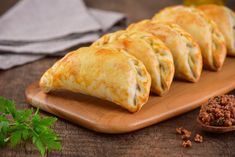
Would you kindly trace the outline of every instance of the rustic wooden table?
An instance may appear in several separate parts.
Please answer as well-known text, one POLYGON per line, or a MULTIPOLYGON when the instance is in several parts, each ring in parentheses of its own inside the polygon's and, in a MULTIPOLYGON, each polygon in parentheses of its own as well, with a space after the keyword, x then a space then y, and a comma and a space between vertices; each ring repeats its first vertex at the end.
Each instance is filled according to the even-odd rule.
MULTIPOLYGON (((200 109, 196 109, 196 110, 160 123, 132 133, 116 135, 103 134, 94 132, 61 119, 60 118, 54 127, 55 131, 60 135, 63 147, 61 151, 54 151, 45 155, 48 156, 63 157, 71 156, 86 156, 110 156, 114 157, 119 156, 148 156, 208 156, 212 157, 235 156, 235 132, 223 134, 213 134, 202 132, 196 123, 196 117, 200 109), (192 148, 181 148, 181 137, 175 134, 175 128, 181 126, 182 126, 190 130, 194 133, 201 133, 204 137, 204 142, 201 144, 193 143, 192 148)), ((38 80, 44 71, 50 67, 58 58, 48 57, 32 63, 5 71, 0 71, 0 95, 11 99, 15 100, 19 108, 26 108, 31 107, 25 102, 24 89, 31 83, 38 80)), ((127 14, 130 23, 131 22, 151 17, 154 13, 165 6, 180 3, 180 1, 167 0, 163 1, 147 0, 140 1, 130 0, 121 0, 117 1, 113 0, 108 1, 102 0, 86 0, 87 5, 103 9, 114 10, 123 12, 127 14)), ((34 146, 29 143, 23 143, 16 148, 5 147, 0 149, 0 156, 5 157, 10 157, 17 156, 21 157, 40 156, 40 155, 34 146)), ((234 2, 230 2, 230 7, 235 7, 234 2)), ((43 114, 48 115, 47 113, 43 112, 43 114)), ((235 95, 235 91, 231 92, 235 95)))

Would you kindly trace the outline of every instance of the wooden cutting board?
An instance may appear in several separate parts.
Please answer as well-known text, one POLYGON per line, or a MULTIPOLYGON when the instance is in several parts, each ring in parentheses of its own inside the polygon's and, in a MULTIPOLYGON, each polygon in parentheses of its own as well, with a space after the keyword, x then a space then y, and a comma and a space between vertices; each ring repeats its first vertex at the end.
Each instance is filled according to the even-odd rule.
POLYGON ((162 97, 151 95, 148 101, 138 113, 131 113, 107 101, 102 100, 89 96, 67 92, 57 92, 49 94, 44 94, 40 89, 37 82, 31 85, 26 89, 26 97, 28 102, 32 105, 40 108, 57 116, 95 131, 106 133, 122 133, 129 132, 149 126, 178 115, 187 112, 196 108, 207 101, 211 97, 225 93, 235 89, 235 58, 227 58, 224 66, 220 72, 203 71, 200 81, 197 83, 190 83, 178 81, 174 81, 168 94, 162 97))

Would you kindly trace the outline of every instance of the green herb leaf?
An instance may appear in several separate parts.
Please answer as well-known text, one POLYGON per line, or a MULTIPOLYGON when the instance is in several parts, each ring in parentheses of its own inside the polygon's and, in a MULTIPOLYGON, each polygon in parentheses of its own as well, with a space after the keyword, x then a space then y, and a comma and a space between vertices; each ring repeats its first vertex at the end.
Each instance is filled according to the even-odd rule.
POLYGON ((49 126, 50 126, 56 122, 57 120, 57 118, 53 117, 47 117, 43 118, 40 122, 40 125, 49 126))
POLYGON ((36 141, 34 143, 35 145, 38 149, 42 156, 43 154, 44 156, 46 149, 42 142, 41 143, 41 139, 37 137, 36 136, 34 141, 36 141))
POLYGON ((5 139, 6 137, 2 134, 0 134, 0 146, 4 146, 6 144, 5 139))
POLYGON ((6 140, 5 140, 7 137, 7 133, 9 129, 9 122, 8 121, 4 119, 4 122, 3 119, 1 119, 0 122, 0 146, 5 145, 6 144, 6 140))
POLYGON ((7 132, 9 128, 9 122, 7 121, 0 121, 0 132, 3 133, 7 133, 7 132))
POLYGON ((17 131, 13 132, 10 138, 10 142, 12 146, 15 146, 20 143, 21 139, 21 132, 20 131, 17 131))
POLYGON ((29 137, 30 136, 29 131, 28 129, 24 129, 22 132, 22 136, 23 140, 27 140, 29 137))
POLYGON ((57 119, 54 117, 41 117, 39 114, 39 110, 38 108, 34 114, 32 109, 18 110, 17 111, 13 101, 0 97, 0 146, 6 145, 9 141, 12 146, 16 146, 18 144, 23 140, 25 140, 32 139, 32 143, 34 144, 41 154, 42 155, 44 155, 47 150, 49 151, 54 150, 61 150, 61 144, 59 139, 57 135, 50 127, 55 123, 57 119))
POLYGON ((22 110, 15 112, 15 120, 19 122, 23 122, 29 119, 32 114, 33 111, 30 109, 26 109, 28 110, 22 110))
POLYGON ((48 149, 49 151, 53 149, 55 149, 60 150, 61 148, 61 143, 60 145, 59 140, 56 134, 50 130, 47 130, 43 132, 39 135, 40 137, 40 138, 44 144, 48 149))
POLYGON ((7 114, 11 114, 14 118, 15 116, 15 114, 16 110, 14 102, 10 100, 8 100, 2 97, 0 97, 0 112, 7 114))

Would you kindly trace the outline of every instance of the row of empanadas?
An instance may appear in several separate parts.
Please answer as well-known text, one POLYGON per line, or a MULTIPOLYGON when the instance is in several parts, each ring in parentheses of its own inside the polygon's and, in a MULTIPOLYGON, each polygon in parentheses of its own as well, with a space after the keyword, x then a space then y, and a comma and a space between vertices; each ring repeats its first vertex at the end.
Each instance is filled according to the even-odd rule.
POLYGON ((213 5, 204 5, 197 8, 201 10, 202 10, 206 15, 216 23, 219 29, 222 33, 225 39, 227 48, 228 50, 228 55, 233 56, 235 56, 235 15, 233 11, 223 6, 213 5))
POLYGON ((158 23, 154 21, 148 20, 144 20, 140 22, 130 25, 127 30, 132 31, 134 30, 145 31, 149 32, 153 34, 165 43, 165 44, 170 50, 172 54, 174 59, 175 71, 175 76, 178 78, 189 81, 193 82, 197 82, 200 77, 202 69, 202 61, 201 52, 199 47, 197 43, 192 39, 191 35, 186 32, 179 27, 178 25, 170 23, 158 23))
POLYGON ((168 91, 170 87, 174 74, 174 64, 172 56, 170 51, 163 42, 151 34, 143 32, 135 32, 121 31, 117 31, 119 32, 112 33, 105 35, 95 42, 94 42, 93 46, 102 46, 107 45, 112 46, 123 49, 143 62, 151 76, 152 81, 151 88, 152 91, 159 95, 162 95, 168 91))
POLYGON ((179 6, 175 6, 173 7, 169 7, 164 9, 155 15, 153 19, 157 21, 170 21, 175 23, 179 25, 185 30, 192 35, 192 36, 196 41, 199 45, 201 49, 203 59, 203 63, 206 69, 218 71, 222 66, 224 62, 226 55, 225 41, 223 36, 222 34, 215 23, 204 15, 200 10, 190 7, 179 6))
POLYGON ((45 93, 56 90, 67 90, 90 95, 113 102, 132 112, 138 111, 147 101, 149 96, 150 90, 156 94, 161 96, 169 91, 174 75, 175 78, 192 82, 197 82, 201 76, 202 66, 208 69, 215 71, 220 70, 224 62, 226 54, 226 47, 227 45, 229 55, 234 56, 235 50, 235 35, 234 24, 235 26, 234 14, 229 10, 225 8, 209 6, 200 7, 199 9, 181 6, 177 6, 167 8, 156 14, 152 20, 145 20, 131 25, 125 30, 112 33, 105 35, 95 42, 89 47, 81 48, 68 54, 52 66, 42 77, 40 81, 40 86, 45 93))

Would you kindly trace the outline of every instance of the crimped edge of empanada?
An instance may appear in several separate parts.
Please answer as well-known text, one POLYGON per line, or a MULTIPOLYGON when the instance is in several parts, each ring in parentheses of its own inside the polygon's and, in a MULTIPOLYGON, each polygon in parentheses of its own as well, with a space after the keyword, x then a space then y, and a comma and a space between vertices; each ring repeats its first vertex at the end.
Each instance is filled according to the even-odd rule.
POLYGON ((182 40, 185 40, 186 46, 189 50, 189 61, 188 61, 190 69, 192 73, 192 77, 189 78, 191 82, 197 82, 201 75, 203 62, 202 64, 202 58, 201 51, 198 44, 193 40, 191 35, 183 30, 179 25, 171 23, 164 23, 168 25, 174 30, 181 36, 182 40))

